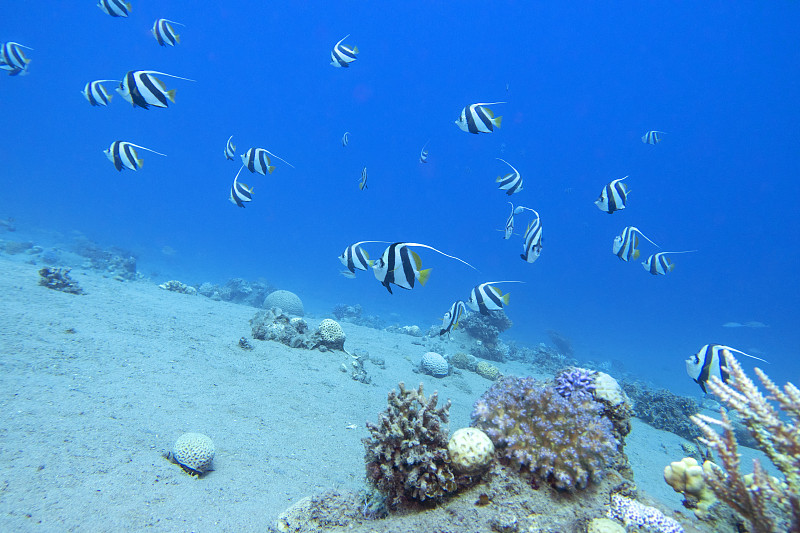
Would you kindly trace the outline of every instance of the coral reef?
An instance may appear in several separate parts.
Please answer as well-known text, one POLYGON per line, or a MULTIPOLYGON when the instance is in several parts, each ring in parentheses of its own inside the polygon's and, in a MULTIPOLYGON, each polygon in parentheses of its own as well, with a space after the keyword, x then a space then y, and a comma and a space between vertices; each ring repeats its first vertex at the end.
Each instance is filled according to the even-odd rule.
POLYGON ((72 294, 84 294, 83 289, 69 276, 70 268, 51 268, 47 267, 39 270, 40 279, 38 284, 51 289, 72 294))
POLYGON ((84 237, 78 237, 73 246, 73 251, 88 260, 83 266, 106 274, 121 280, 133 280, 137 279, 137 260, 134 254, 129 251, 114 247, 105 249, 84 237))
POLYGON ((613 428, 612 432, 618 444, 618 453, 615 457, 613 467, 625 477, 632 480, 633 472, 624 451, 625 438, 631 431, 631 419, 633 412, 631 401, 616 380, 611 376, 601 371, 593 371, 592 378, 592 395, 595 401, 603 406, 602 415, 611 421, 613 428))
POLYGON ((495 447, 488 435, 479 429, 470 427, 471 428, 462 428, 454 432, 448 443, 448 452, 453 467, 457 472, 469 474, 478 473, 487 468, 494 458, 495 447))
POLYGON ((612 495, 612 504, 608 511, 608 517, 622 522, 626 528, 636 527, 655 533, 684 533, 684 529, 675 519, 666 516, 659 510, 618 494, 612 495))
POLYGON ((367 384, 371 383, 371 379, 366 370, 365 361, 370 360, 369 354, 364 350, 356 350, 351 356, 350 365, 343 363, 341 365, 342 372, 349 373, 352 380, 367 384))
POLYGON ((346 319, 349 321, 356 321, 362 317, 362 306, 359 304, 354 305, 338 304, 333 308, 332 313, 335 319, 340 321, 346 319))
POLYGON ((509 341, 507 347, 507 358, 513 360, 519 360, 531 364, 539 373, 553 374, 566 367, 577 366, 577 361, 570 357, 564 355, 554 348, 541 343, 533 347, 522 346, 513 341, 509 341))
POLYGON ((166 290, 173 292, 177 292, 182 294, 193 295, 197 295, 197 290, 193 287, 176 280, 171 280, 159 285, 160 288, 166 290))
POLYGON ((422 357, 420 365, 420 370, 424 373, 436 377, 443 377, 448 375, 450 370, 448 362, 441 354, 433 352, 427 352, 422 357))
POLYGON ((288 314, 302 317, 304 314, 304 308, 301 300, 295 293, 285 290, 277 290, 267 295, 263 303, 263 307, 267 309, 273 308, 277 308, 288 314))
POLYGON ((426 400, 421 383, 418 390, 407 390, 401 381, 399 385, 399 394, 393 390, 388 394, 388 409, 381 414, 378 426, 367 422, 366 426, 371 436, 364 439, 367 478, 386 496, 388 506, 394 509, 413 505, 417 502, 437 501, 447 494, 456 491, 457 486, 447 450, 448 438, 446 425, 449 419, 449 400, 444 406, 437 408, 438 396, 436 392, 426 400))
POLYGON ((499 334, 511 327, 512 323, 503 310, 492 311, 487 315, 471 312, 466 314, 460 319, 459 328, 463 330, 477 342, 469 348, 473 355, 485 359, 502 362, 506 360, 508 355, 508 347, 500 341, 499 334))
POLYGON ((664 468, 664 479, 675 491, 684 495, 684 506, 694 510, 695 515, 702 519, 706 517, 711 506, 718 501, 714 494, 705 482, 704 475, 704 469, 711 468, 712 463, 707 460, 702 467, 695 458, 688 457, 674 462, 664 468))
POLYGON ((501 377, 501 373, 497 367, 485 361, 479 361, 476 366, 475 372, 482 377, 491 381, 494 381, 501 377))
POLYGON ((509 376, 500 379, 476 402, 472 416, 472 425, 481 428, 489 435, 503 459, 515 468, 551 484, 558 489, 570 491, 587 487, 588 483, 600 479, 607 465, 612 462, 617 451, 617 442, 612 434, 612 423, 602 415, 602 406, 589 397, 576 395, 569 399, 562 396, 551 386, 544 386, 532 379, 509 376))
POLYGON ((166 455, 168 459, 179 465, 189 474, 199 476, 209 471, 213 470, 212 465, 215 453, 215 448, 213 442, 208 436, 198 433, 184 433, 177 440, 173 447, 173 450, 166 455))
POLYGON ((574 394, 583 395, 591 395, 595 390, 594 377, 595 371, 585 369, 579 367, 575 367, 563 371, 555 377, 556 389, 560 395, 566 398, 571 398, 574 394))
POLYGON ((477 359, 472 355, 461 352, 457 352, 449 357, 449 362, 453 367, 474 372, 476 372, 478 363, 477 359))
POLYGON ((718 457, 720 465, 704 469, 704 479, 715 495, 749 521, 752 531, 759 533, 778 531, 800 531, 800 390, 790 382, 781 389, 758 367, 754 371, 763 385, 780 409, 774 407, 745 373, 734 356, 728 351, 726 355, 730 380, 726 383, 713 376, 706 385, 728 408, 738 414, 762 450, 785 478, 783 482, 767 475, 758 460, 754 460, 752 478, 742 475, 736 440, 730 419, 722 408, 719 420, 702 414, 692 416, 692 420, 701 430, 704 436, 700 440, 710 447, 718 457), (715 424, 724 430, 721 435, 714 429, 715 424))
POLYGON ((241 278, 231 278, 222 286, 206 282, 202 284, 198 287, 198 293, 209 298, 220 301, 227 301, 255 307, 261 307, 267 295, 276 289, 267 282, 261 281, 250 282, 241 278))
POLYGON ((665 389, 659 389, 655 390, 640 381, 622 381, 621 386, 632 401, 634 413, 639 418, 655 428, 671 432, 691 441, 700 436, 700 432, 696 425, 692 423, 690 417, 700 411, 699 405, 693 398, 677 395, 665 389))

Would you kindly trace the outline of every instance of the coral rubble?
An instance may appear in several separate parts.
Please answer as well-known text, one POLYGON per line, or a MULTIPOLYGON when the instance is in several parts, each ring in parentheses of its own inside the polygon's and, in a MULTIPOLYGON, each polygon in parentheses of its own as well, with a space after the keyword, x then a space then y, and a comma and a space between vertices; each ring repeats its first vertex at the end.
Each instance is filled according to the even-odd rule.
POLYGON ((633 409, 636 416, 653 427, 673 433, 691 441, 700 436, 700 431, 691 421, 690 417, 700 411, 700 406, 693 398, 677 395, 665 389, 653 389, 639 381, 623 381, 622 387, 633 402, 633 409))
POLYGON ((38 284, 52 289, 72 294, 84 294, 83 289, 69 276, 70 268, 51 268, 47 267, 39 270, 40 279, 38 284))

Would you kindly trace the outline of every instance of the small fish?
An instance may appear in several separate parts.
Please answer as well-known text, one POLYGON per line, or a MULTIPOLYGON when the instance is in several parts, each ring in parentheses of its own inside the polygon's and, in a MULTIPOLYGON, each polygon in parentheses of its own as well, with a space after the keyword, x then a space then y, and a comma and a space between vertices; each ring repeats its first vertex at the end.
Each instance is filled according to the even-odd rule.
POLYGON ((416 279, 424 286, 430 275, 431 269, 421 270, 421 258, 409 247, 420 247, 430 249, 445 256, 459 261, 474 269, 472 265, 454 256, 449 255, 425 244, 397 242, 388 246, 382 255, 372 266, 376 278, 386 287, 390 294, 392 293, 390 283, 405 289, 413 289, 416 279))
POLYGON ((355 279, 355 277, 356 277, 354 272, 350 272, 346 270, 342 271, 340 271, 340 274, 346 278, 351 279, 355 279))
POLYGON ((235 155, 236 147, 232 142, 232 136, 230 136, 226 143, 226 145, 224 153, 227 160, 233 160, 235 155))
POLYGON ((420 152, 419 159, 420 163, 427 163, 429 153, 426 147, 427 147, 429 141, 425 143, 420 152))
POLYGON ((131 11, 131 4, 128 2, 124 2, 121 0, 100 0, 97 5, 105 13, 113 17, 128 17, 131 11))
POLYGON ((342 67, 347 68, 351 62, 355 61, 359 52, 358 46, 351 46, 342 44, 343 41, 349 37, 349 34, 336 43, 331 53, 332 65, 336 67, 342 67))
POLYGON ((114 141, 109 148, 103 151, 107 157, 114 165, 117 170, 121 171, 123 167, 135 171, 142 167, 143 161, 139 158, 135 148, 146 150, 165 157, 166 155, 151 149, 128 142, 124 141, 114 141))
POLYGON ((493 281, 480 284, 474 287, 470 293, 470 297, 466 304, 474 311, 479 311, 481 314, 488 315, 490 311, 502 309, 504 305, 508 305, 509 301, 509 293, 504 294, 497 288, 492 286, 493 284, 506 283, 524 283, 521 281, 493 281))
POLYGON ((727 357, 733 352, 764 362, 768 363, 768 361, 751 355, 731 347, 717 344, 706 344, 696 354, 686 359, 686 370, 688 374, 695 382, 699 384, 703 392, 707 394, 706 385, 712 376, 719 378, 723 383, 727 383, 729 378, 727 363, 727 357))
POLYGON ((341 143, 342 141, 342 146, 345 147, 348 145, 349 141, 349 132, 345 132, 342 138, 341 143))
POLYGON ((511 195, 521 191, 523 189, 522 184, 523 182, 520 174, 511 164, 500 158, 495 158, 510 166, 513 172, 512 172, 503 176, 499 176, 495 181, 499 184, 498 189, 505 190, 507 195, 511 195))
POLYGON ((495 127, 500 128, 502 116, 495 117, 490 108, 483 106, 502 104, 507 102, 494 102, 490 103, 476 103, 463 108, 459 118, 454 123, 463 131, 475 134, 492 132, 495 127))
POLYGON ((360 179, 359 180, 359 185, 358 183, 359 190, 363 190, 367 188, 367 170, 365 166, 362 170, 360 179))
POLYGON ((95 80, 97 81, 88 82, 85 86, 83 91, 81 92, 87 100, 93 106, 107 106, 110 101, 111 97, 102 84, 105 82, 114 82, 119 83, 119 80, 95 80))
POLYGON ((270 155, 282 161, 293 168, 295 168, 291 164, 274 154, 263 148, 250 148, 243 154, 241 156, 243 163, 250 172, 256 172, 263 175, 271 174, 275 170, 276 166, 271 166, 270 155))
POLYGON ((770 326, 758 321, 751 321, 746 323, 732 322, 728 322, 721 327, 732 328, 746 327, 753 328, 765 328, 770 326))
POLYGON ((652 130, 645 133, 641 138, 642 142, 646 144, 655 145, 659 143, 662 140, 661 135, 665 134, 665 132, 658 131, 652 130))
POLYGON ((594 203, 600 210, 610 214, 616 211, 624 209, 626 206, 627 196, 630 192, 626 184, 620 182, 629 176, 624 177, 614 180, 604 187, 598 199, 594 203))
POLYGON ((360 247, 361 244, 370 243, 386 243, 386 241, 361 241, 347 247, 339 257, 340 262, 347 268, 349 272, 354 274, 356 269, 364 271, 373 266, 374 261, 369 259, 368 253, 360 247))
POLYGON ((229 200, 238 207, 245 208, 244 203, 252 201, 253 188, 238 182, 238 178, 244 166, 242 166, 237 173, 231 187, 229 200))
POLYGON ((538 259, 542 250, 542 226, 538 212, 534 211, 536 215, 536 219, 529 224, 524 235, 524 253, 520 254, 520 257, 528 263, 533 263, 538 259))
POLYGON ((185 26, 181 23, 161 18, 156 20, 151 31, 160 46, 174 46, 180 43, 180 36, 176 33, 171 25, 173 24, 185 26))
POLYGON ((461 299, 453 303, 442 319, 443 325, 439 333, 440 337, 446 333, 450 333, 452 329, 457 329, 459 321, 464 312, 466 312, 466 308, 465 304, 461 299))
POLYGON ((657 247, 655 243, 647 237, 637 228, 632 226, 628 226, 623 229, 622 234, 615 237, 612 247, 613 253, 618 256, 621 260, 626 262, 639 257, 640 253, 638 249, 638 238, 637 234, 640 235, 657 247))
POLYGON ((665 275, 673 270, 675 266, 673 262, 667 257, 664 255, 666 254, 689 253, 696 252, 696 250, 689 250, 691 251, 667 252, 660 252, 649 256, 642 264, 645 270, 654 275, 665 275))
POLYGON ((0 45, 0 69, 8 71, 10 76, 23 75, 27 74, 27 68, 31 60, 24 55, 22 48, 33 50, 32 48, 13 42, 7 42, 0 45))
POLYGON ((147 110, 151 105, 157 107, 164 108, 168 107, 169 101, 175 102, 175 90, 167 90, 163 82, 154 76, 157 74, 187 81, 195 81, 190 79, 155 71, 144 70, 140 71, 131 71, 127 72, 119 86, 116 90, 123 98, 135 107, 141 107, 147 110))
POLYGON ((513 234, 514 224, 514 216, 522 213, 526 210, 532 211, 538 215, 535 210, 525 207, 520 205, 515 208, 512 202, 508 202, 512 209, 510 214, 507 220, 506 225, 504 230, 504 239, 506 240, 510 238, 513 234))

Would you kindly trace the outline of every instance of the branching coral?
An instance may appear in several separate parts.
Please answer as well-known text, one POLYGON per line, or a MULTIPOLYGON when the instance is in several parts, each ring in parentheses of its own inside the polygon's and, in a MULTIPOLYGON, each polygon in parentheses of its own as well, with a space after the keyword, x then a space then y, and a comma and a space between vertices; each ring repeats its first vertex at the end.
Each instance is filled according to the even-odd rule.
POLYGON ((590 480, 599 478, 616 453, 617 443, 612 434, 611 422, 601 415, 602 407, 587 395, 575 395, 571 398, 564 398, 551 386, 543 386, 531 378, 512 377, 500 378, 476 403, 472 416, 472 425, 483 429, 493 441, 498 451, 507 462, 521 471, 526 471, 562 490, 573 490, 586 487, 590 480))
POLYGON ((400 392, 391 391, 388 396, 388 408, 381 416, 380 424, 365 424, 372 436, 363 440, 366 451, 365 458, 368 479, 385 495, 391 508, 404 507, 415 501, 437 500, 457 488, 448 453, 448 432, 446 426, 449 416, 450 400, 443 407, 437 408, 438 395, 435 391, 428 400, 424 397, 422 383, 417 390, 406 390, 402 381, 399 385, 400 392))
POLYGON ((774 407, 745 373, 736 359, 729 352, 725 353, 730 380, 726 383, 713 376, 708 384, 711 391, 730 409, 738 414, 762 450, 785 477, 785 484, 767 474, 758 461, 754 459, 752 480, 740 473, 737 443, 729 417, 721 409, 721 421, 701 414, 691 417, 705 435, 702 441, 714 450, 722 466, 708 469, 705 476, 706 481, 718 498, 726 503, 750 522, 754 532, 763 533, 782 530, 789 531, 800 531, 800 390, 789 382, 782 390, 757 367, 754 372, 770 395, 769 399, 777 401, 780 411, 774 407), (722 426, 722 436, 711 425, 722 426))
POLYGON ((594 379, 595 371, 589 370, 582 368, 576 367, 560 372, 555 379, 557 392, 566 398, 570 398, 574 394, 590 394, 595 390, 594 379))

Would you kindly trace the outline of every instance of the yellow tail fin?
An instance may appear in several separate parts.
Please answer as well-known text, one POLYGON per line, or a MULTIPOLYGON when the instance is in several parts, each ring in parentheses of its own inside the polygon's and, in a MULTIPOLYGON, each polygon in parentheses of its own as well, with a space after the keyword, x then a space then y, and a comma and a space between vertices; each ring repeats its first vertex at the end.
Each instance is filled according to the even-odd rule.
POLYGON ((424 286, 428 280, 432 269, 429 269, 431 268, 419 271, 419 274, 417 278, 420 283, 420 284, 424 286))

